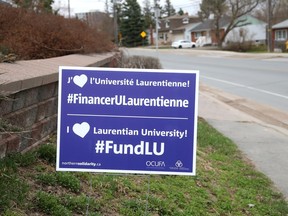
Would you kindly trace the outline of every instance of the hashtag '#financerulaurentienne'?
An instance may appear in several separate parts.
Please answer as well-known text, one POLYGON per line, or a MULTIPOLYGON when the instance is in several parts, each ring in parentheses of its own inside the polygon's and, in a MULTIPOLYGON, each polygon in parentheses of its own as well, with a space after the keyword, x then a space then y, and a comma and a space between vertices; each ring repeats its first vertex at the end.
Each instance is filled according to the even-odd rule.
POLYGON ((95 148, 96 154, 101 153, 99 154, 103 153, 104 149, 105 141, 103 140, 98 140, 95 146, 95 148))
POLYGON ((69 94, 67 98, 67 103, 70 104, 73 102, 73 95, 71 94, 69 94))

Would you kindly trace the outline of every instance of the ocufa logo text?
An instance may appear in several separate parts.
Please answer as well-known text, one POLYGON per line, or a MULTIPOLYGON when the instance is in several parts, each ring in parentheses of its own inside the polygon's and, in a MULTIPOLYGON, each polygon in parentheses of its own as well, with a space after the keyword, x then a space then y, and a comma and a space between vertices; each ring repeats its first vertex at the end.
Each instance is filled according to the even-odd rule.
POLYGON ((165 162, 163 161, 146 161, 146 166, 149 167, 165 167, 165 162))

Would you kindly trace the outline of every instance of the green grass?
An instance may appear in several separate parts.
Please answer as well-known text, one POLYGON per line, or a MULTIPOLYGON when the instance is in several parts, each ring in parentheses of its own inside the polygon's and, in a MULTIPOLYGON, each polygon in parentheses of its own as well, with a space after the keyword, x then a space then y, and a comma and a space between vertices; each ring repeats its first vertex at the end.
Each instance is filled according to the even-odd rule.
POLYGON ((52 186, 56 186, 58 185, 63 187, 76 193, 80 191, 81 188, 80 181, 73 173, 65 172, 56 172, 58 173, 52 172, 54 173, 41 173, 35 177, 39 180, 37 181, 43 185, 52 186))
POLYGON ((250 215, 288 216, 288 205, 281 194, 275 190, 269 179, 254 169, 253 165, 246 159, 232 142, 212 128, 204 121, 200 119, 198 125, 197 175, 193 177, 184 176, 142 175, 123 175, 95 174, 79 172, 55 172, 55 161, 56 151, 55 140, 51 140, 49 144, 43 145, 37 150, 23 155, 15 154, 0 160, 0 214, 5 216, 44 215, 62 216, 69 215, 86 215, 87 212, 89 216, 113 215, 138 216, 142 215, 153 216, 157 215, 166 216, 206 216, 231 215, 235 216, 250 215))
POLYGON ((35 206, 37 206, 43 212, 50 215, 59 216, 65 216, 72 215, 72 212, 67 208, 60 203, 60 198, 55 195, 48 193, 40 191, 38 192, 37 193, 35 199, 35 206))

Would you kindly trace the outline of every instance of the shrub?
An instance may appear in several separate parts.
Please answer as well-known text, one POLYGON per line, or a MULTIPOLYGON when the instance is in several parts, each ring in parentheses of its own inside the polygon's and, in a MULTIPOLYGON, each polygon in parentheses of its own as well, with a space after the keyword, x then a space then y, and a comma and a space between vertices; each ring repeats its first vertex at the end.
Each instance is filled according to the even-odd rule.
POLYGON ((56 162, 56 146, 52 144, 44 144, 39 147, 38 152, 39 158, 44 160, 48 162, 48 163, 55 164, 56 162))
POLYGON ((131 68, 150 69, 161 69, 162 67, 161 63, 160 63, 159 59, 153 57, 141 56, 130 56, 130 57, 121 52, 118 61, 118 67, 123 68, 131 68))
POLYGON ((248 42, 229 42, 225 48, 225 50, 240 52, 246 52, 252 49, 252 42, 250 41, 246 41, 248 42))
POLYGON ((105 34, 89 27, 86 23, 76 19, 67 19, 61 16, 44 13, 36 13, 22 9, 9 7, 0 5, 0 51, 2 54, 15 53, 18 59, 39 59, 66 55, 69 54, 81 53, 85 54, 111 51, 113 49, 113 45, 109 37, 105 34))

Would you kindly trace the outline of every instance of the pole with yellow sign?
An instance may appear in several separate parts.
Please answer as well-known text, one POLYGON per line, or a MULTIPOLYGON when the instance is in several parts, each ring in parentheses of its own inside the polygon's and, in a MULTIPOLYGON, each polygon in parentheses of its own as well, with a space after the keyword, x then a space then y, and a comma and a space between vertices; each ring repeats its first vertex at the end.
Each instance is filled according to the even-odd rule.
POLYGON ((145 31, 142 31, 140 34, 140 35, 142 38, 142 46, 144 46, 144 41, 147 35, 145 31))

